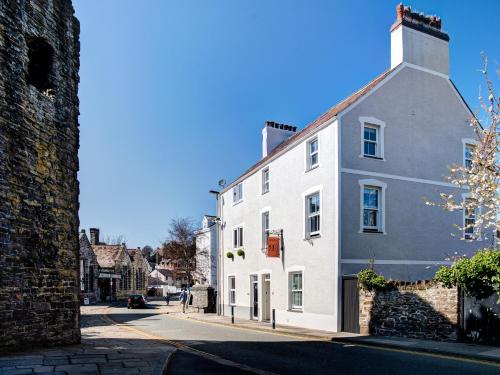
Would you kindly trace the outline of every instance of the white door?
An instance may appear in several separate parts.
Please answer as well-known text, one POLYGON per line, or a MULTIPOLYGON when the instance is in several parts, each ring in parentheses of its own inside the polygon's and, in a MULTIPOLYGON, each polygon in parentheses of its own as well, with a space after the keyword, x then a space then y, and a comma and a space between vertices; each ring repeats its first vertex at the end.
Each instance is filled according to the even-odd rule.
POLYGON ((271 318, 271 312, 270 293, 271 289, 270 286, 271 282, 269 274, 265 274, 264 276, 263 274, 263 309, 262 320, 265 321, 269 321, 271 318))

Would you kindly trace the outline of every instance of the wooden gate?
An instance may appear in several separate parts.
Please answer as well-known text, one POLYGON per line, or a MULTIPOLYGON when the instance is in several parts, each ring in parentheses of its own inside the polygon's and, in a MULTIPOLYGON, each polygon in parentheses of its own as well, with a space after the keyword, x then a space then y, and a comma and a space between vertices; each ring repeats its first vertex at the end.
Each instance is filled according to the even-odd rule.
POLYGON ((360 333, 359 320, 359 302, 358 281, 356 276, 344 276, 342 286, 343 305, 342 312, 342 331, 354 333, 360 333))

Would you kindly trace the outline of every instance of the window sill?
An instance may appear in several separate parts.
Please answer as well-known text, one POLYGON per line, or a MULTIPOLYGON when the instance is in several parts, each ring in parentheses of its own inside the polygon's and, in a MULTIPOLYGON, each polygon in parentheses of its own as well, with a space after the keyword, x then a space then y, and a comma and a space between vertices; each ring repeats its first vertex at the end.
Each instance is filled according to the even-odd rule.
POLYGON ((265 191, 264 190, 261 194, 261 195, 265 195, 265 194, 269 193, 269 190, 265 191))
POLYGON ((308 167, 305 171, 305 173, 307 173, 316 169, 319 168, 320 165, 318 164, 315 165, 311 167, 308 167))
POLYGON ((232 206, 235 206, 243 202, 243 199, 242 199, 238 201, 233 203, 232 206))
POLYGON ((321 233, 316 234, 311 236, 307 236, 303 239, 306 241, 312 240, 316 239, 321 238, 321 233))
POLYGON ((303 309, 293 308, 294 309, 290 309, 286 310, 289 312, 296 313, 303 313, 303 309))
POLYGON ((378 230, 362 229, 364 230, 359 231, 359 233, 370 234, 386 234, 386 232, 378 230))
POLYGON ((360 154, 360 158, 370 159, 374 160, 385 161, 385 158, 376 156, 364 155, 363 153, 361 156, 360 154))

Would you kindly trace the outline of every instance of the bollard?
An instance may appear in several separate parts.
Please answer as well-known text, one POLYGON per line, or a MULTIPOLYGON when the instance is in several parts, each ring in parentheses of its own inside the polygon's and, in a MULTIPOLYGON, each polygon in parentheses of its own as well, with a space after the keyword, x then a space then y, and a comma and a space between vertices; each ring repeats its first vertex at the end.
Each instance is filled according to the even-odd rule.
POLYGON ((234 306, 231 306, 231 323, 234 324, 234 306))
POLYGON ((275 321, 275 309, 272 309, 272 329, 275 329, 276 326, 275 321))

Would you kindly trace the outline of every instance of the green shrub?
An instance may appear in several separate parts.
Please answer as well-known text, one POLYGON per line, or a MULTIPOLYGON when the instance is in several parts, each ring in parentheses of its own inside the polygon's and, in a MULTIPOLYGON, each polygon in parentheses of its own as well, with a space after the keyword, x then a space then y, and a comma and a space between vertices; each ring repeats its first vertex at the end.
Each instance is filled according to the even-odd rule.
POLYGON ((243 257, 244 259, 245 253, 243 249, 238 249, 237 251, 237 255, 243 257))
POLYGON ((226 254, 226 257, 230 259, 234 259, 234 254, 230 251, 229 250, 226 254))
POLYGON ((447 287, 457 286, 464 290, 468 295, 479 299, 486 298, 495 293, 500 293, 500 252, 493 249, 485 249, 478 251, 475 255, 470 258, 461 258, 455 262, 452 266, 443 266, 436 272, 435 279, 447 287))
POLYGON ((369 268, 361 271, 357 274, 358 280, 360 285, 363 290, 370 291, 384 291, 390 289, 391 283, 386 280, 382 275, 378 275, 373 269, 369 268))

